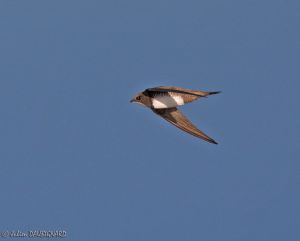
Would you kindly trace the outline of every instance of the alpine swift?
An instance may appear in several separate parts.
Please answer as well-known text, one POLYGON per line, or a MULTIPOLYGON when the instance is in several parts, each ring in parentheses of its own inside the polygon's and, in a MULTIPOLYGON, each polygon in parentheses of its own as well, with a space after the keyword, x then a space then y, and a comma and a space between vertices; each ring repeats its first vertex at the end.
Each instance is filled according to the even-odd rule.
POLYGON ((214 144, 218 143, 201 131, 186 118, 177 108, 177 107, 193 101, 203 97, 220 93, 220 91, 212 92, 203 91, 197 90, 192 90, 178 87, 162 86, 158 86, 160 87, 149 88, 135 95, 131 102, 137 103, 149 108, 155 113, 182 130, 192 135, 214 144))

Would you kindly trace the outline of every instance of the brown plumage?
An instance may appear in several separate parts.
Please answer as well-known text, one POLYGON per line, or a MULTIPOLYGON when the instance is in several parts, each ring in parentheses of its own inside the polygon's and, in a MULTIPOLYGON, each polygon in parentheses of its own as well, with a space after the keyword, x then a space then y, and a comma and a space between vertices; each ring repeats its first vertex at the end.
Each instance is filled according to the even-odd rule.
POLYGON ((172 124, 186 132, 192 135, 200 138, 211 143, 217 144, 217 142, 211 138, 201 131, 188 120, 178 109, 174 107, 175 108, 159 109, 152 109, 154 113, 158 114, 160 116, 172 124))
POLYGON ((208 95, 217 94, 221 92, 214 92, 198 91, 177 87, 161 86, 147 89, 142 92, 137 94, 131 101, 141 104, 147 107, 152 109, 152 111, 160 116, 172 124, 184 131, 188 133, 211 143, 217 144, 218 143, 201 131, 188 120, 176 107, 183 104, 189 103, 202 97, 207 97, 208 95))

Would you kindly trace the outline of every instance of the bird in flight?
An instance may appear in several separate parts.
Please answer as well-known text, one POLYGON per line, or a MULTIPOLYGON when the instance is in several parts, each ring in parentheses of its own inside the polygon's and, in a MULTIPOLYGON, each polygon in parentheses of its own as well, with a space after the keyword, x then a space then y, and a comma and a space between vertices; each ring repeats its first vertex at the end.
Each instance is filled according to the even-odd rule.
POLYGON ((137 103, 149 108, 155 113, 182 130, 192 135, 214 144, 218 143, 200 130, 185 117, 177 108, 177 107, 193 101, 203 97, 220 93, 220 91, 213 92, 209 92, 197 90, 192 90, 178 87, 162 86, 151 88, 146 89, 142 92, 136 94, 130 102, 137 103))

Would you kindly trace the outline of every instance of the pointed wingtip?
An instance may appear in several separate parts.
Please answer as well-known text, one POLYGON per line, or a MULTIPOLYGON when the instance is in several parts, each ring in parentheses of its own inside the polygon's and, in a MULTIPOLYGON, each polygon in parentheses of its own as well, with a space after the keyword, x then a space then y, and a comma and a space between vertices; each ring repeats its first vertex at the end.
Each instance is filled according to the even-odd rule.
POLYGON ((214 140, 213 139, 209 140, 210 143, 218 145, 218 143, 214 140))
POLYGON ((213 92, 209 92, 209 95, 212 95, 221 93, 221 91, 217 91, 213 92))
POLYGON ((213 144, 218 145, 218 142, 217 142, 213 139, 210 137, 207 136, 203 138, 199 137, 209 143, 213 144))

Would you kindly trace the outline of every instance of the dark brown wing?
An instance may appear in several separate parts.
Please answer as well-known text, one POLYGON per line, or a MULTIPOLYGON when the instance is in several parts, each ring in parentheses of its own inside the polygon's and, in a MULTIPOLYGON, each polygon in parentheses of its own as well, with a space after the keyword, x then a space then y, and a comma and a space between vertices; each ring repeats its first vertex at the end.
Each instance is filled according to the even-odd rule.
POLYGON ((166 86, 158 86, 160 87, 149 88, 144 91, 153 92, 159 92, 163 93, 166 92, 170 92, 184 94, 193 95, 199 97, 205 97, 209 95, 214 94, 221 93, 219 92, 209 92, 197 90, 192 90, 178 87, 166 86))
POLYGON ((186 132, 211 143, 217 144, 218 143, 205 134, 192 124, 178 109, 174 107, 175 108, 159 109, 152 109, 152 111, 160 116, 172 124, 186 132))

